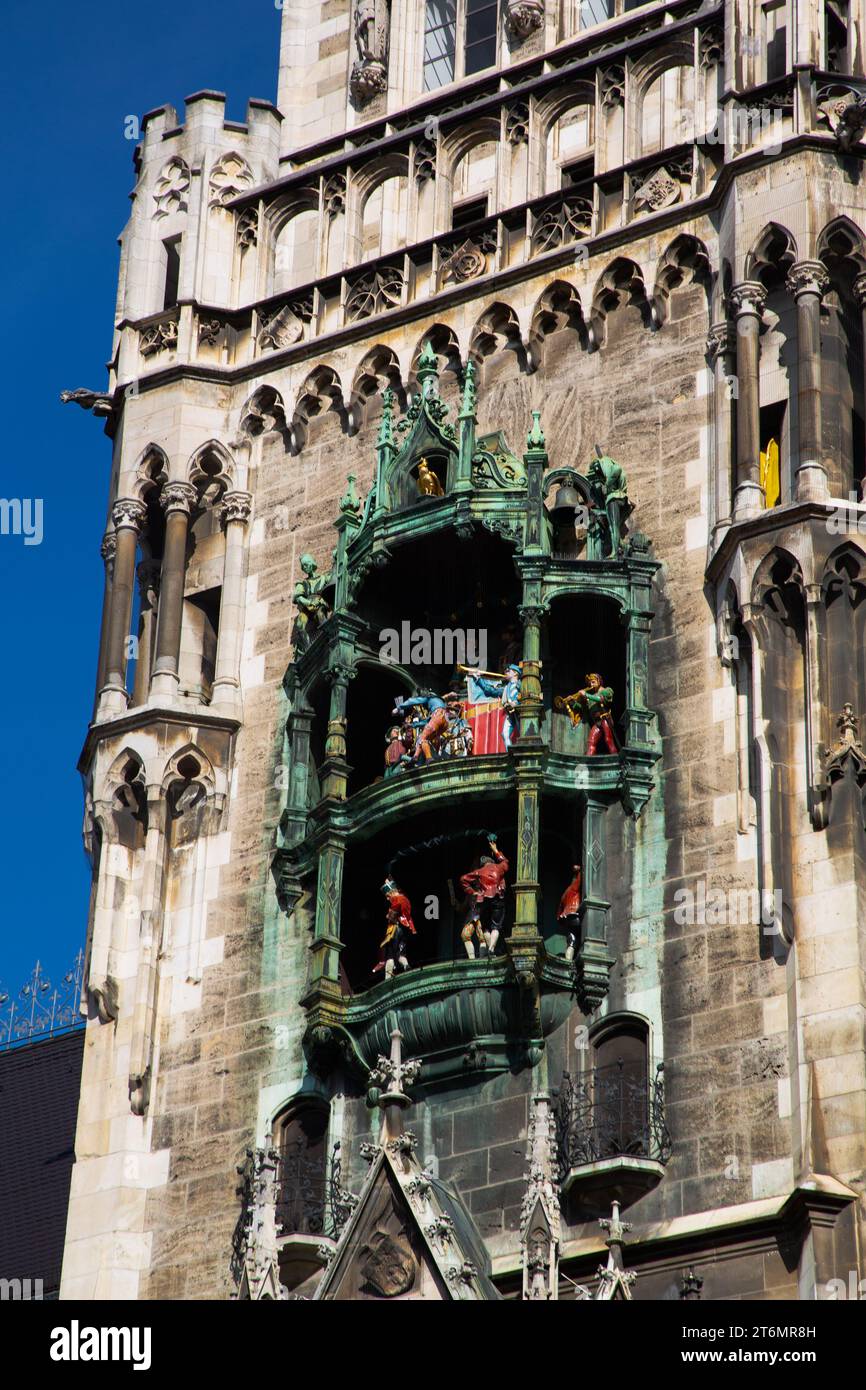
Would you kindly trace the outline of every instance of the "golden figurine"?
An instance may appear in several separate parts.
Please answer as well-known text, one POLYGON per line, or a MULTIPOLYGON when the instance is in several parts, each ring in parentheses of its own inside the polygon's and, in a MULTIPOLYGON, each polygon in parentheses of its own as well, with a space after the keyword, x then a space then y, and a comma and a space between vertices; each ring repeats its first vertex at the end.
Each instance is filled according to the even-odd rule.
POLYGON ((435 473, 431 470, 426 458, 422 458, 418 464, 417 481, 419 494, 423 496, 444 496, 444 490, 441 483, 435 473))

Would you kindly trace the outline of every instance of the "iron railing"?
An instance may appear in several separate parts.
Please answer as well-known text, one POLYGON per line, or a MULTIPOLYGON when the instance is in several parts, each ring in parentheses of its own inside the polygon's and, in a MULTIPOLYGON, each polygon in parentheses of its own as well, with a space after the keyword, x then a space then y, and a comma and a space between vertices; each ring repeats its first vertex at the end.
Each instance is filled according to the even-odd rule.
POLYGON ((28 981, 14 996, 0 986, 0 1051, 73 1031, 85 1025, 86 1020, 80 1011, 84 968, 84 953, 79 950, 71 970, 64 975, 59 986, 53 987, 38 961, 28 981))
POLYGON ((278 1159, 275 1213, 278 1232, 282 1235, 295 1234, 320 1236, 337 1240, 355 1205, 355 1199, 341 1186, 342 1166, 339 1141, 334 1144, 330 1164, 325 1165, 324 1154, 312 1154, 302 1139, 283 1146, 278 1159))
POLYGON ((633 1063, 619 1061, 611 1066, 595 1069, 583 1075, 564 1074, 560 1093, 558 1111, 558 1134, 560 1165, 563 1176, 575 1168, 616 1157, 637 1157, 666 1164, 672 1152, 671 1138, 665 1119, 663 1063, 658 1064, 653 1075, 646 1072, 636 1073, 633 1063))

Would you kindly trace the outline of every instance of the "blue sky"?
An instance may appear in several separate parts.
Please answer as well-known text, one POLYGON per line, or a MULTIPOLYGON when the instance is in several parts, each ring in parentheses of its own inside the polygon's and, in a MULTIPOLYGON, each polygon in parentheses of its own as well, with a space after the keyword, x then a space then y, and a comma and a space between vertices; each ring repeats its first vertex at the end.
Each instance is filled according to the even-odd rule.
POLYGON ((103 390, 107 383, 118 260, 117 238, 128 216, 134 143, 124 138, 124 118, 170 102, 182 117, 184 97, 205 87, 226 92, 228 118, 243 121, 249 96, 275 101, 280 13, 273 0, 151 0, 137 7, 83 0, 72 6, 43 8, 20 0, 6 0, 3 13, 4 121, 4 392, 6 440, 0 465, 0 498, 42 501, 42 542, 26 546, 22 535, 0 534, 0 637, 2 644, 0 791, 0 863, 4 866, 0 922, 0 985, 17 992, 39 957, 52 979, 60 979, 84 940, 90 877, 81 842, 82 788, 76 766, 90 718, 101 608, 102 564, 99 552, 106 511, 111 449, 101 422, 73 405, 59 405, 60 390, 82 386, 103 390))

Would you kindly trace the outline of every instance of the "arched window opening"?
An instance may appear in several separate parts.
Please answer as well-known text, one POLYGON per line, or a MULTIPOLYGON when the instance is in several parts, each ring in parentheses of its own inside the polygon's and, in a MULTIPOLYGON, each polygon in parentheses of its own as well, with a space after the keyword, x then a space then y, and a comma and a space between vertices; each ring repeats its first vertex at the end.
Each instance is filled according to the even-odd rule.
POLYGON ((408 223, 409 197, 409 180, 400 175, 394 175, 378 185, 365 201, 362 222, 362 260, 370 260, 402 248, 406 245, 406 231, 408 223))
POLYGON ((550 127, 547 137, 545 191, 549 193, 584 182, 591 174, 591 167, 587 165, 591 157, 593 141, 593 127, 592 110, 588 104, 582 104, 574 107, 562 114, 550 127))
POLYGON ((452 183, 452 227, 457 228, 481 219, 491 213, 496 179, 497 144, 493 141, 486 141, 473 147, 463 155, 454 168, 452 183))
POLYGON ((283 224, 276 236, 275 248, 273 292, 278 293, 310 283, 316 278, 319 217, 317 210, 308 208, 298 212, 283 224))
POLYGON ((645 93, 642 104, 641 151, 644 155, 658 152, 694 140, 694 69, 687 64, 666 69, 653 81, 645 93))

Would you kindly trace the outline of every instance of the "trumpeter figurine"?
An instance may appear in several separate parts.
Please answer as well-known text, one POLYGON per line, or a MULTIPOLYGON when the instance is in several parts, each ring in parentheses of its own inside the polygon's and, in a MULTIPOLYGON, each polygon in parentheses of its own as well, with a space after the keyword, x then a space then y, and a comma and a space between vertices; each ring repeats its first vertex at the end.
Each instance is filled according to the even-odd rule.
POLYGON ((602 740, 608 753, 615 754, 619 751, 613 730, 612 713, 613 689, 603 684, 603 677, 597 673, 588 673, 586 677, 587 686, 570 695, 555 697, 554 708, 568 713, 573 725, 585 722, 589 724, 590 730, 587 745, 587 755, 593 756, 599 753, 602 740))

